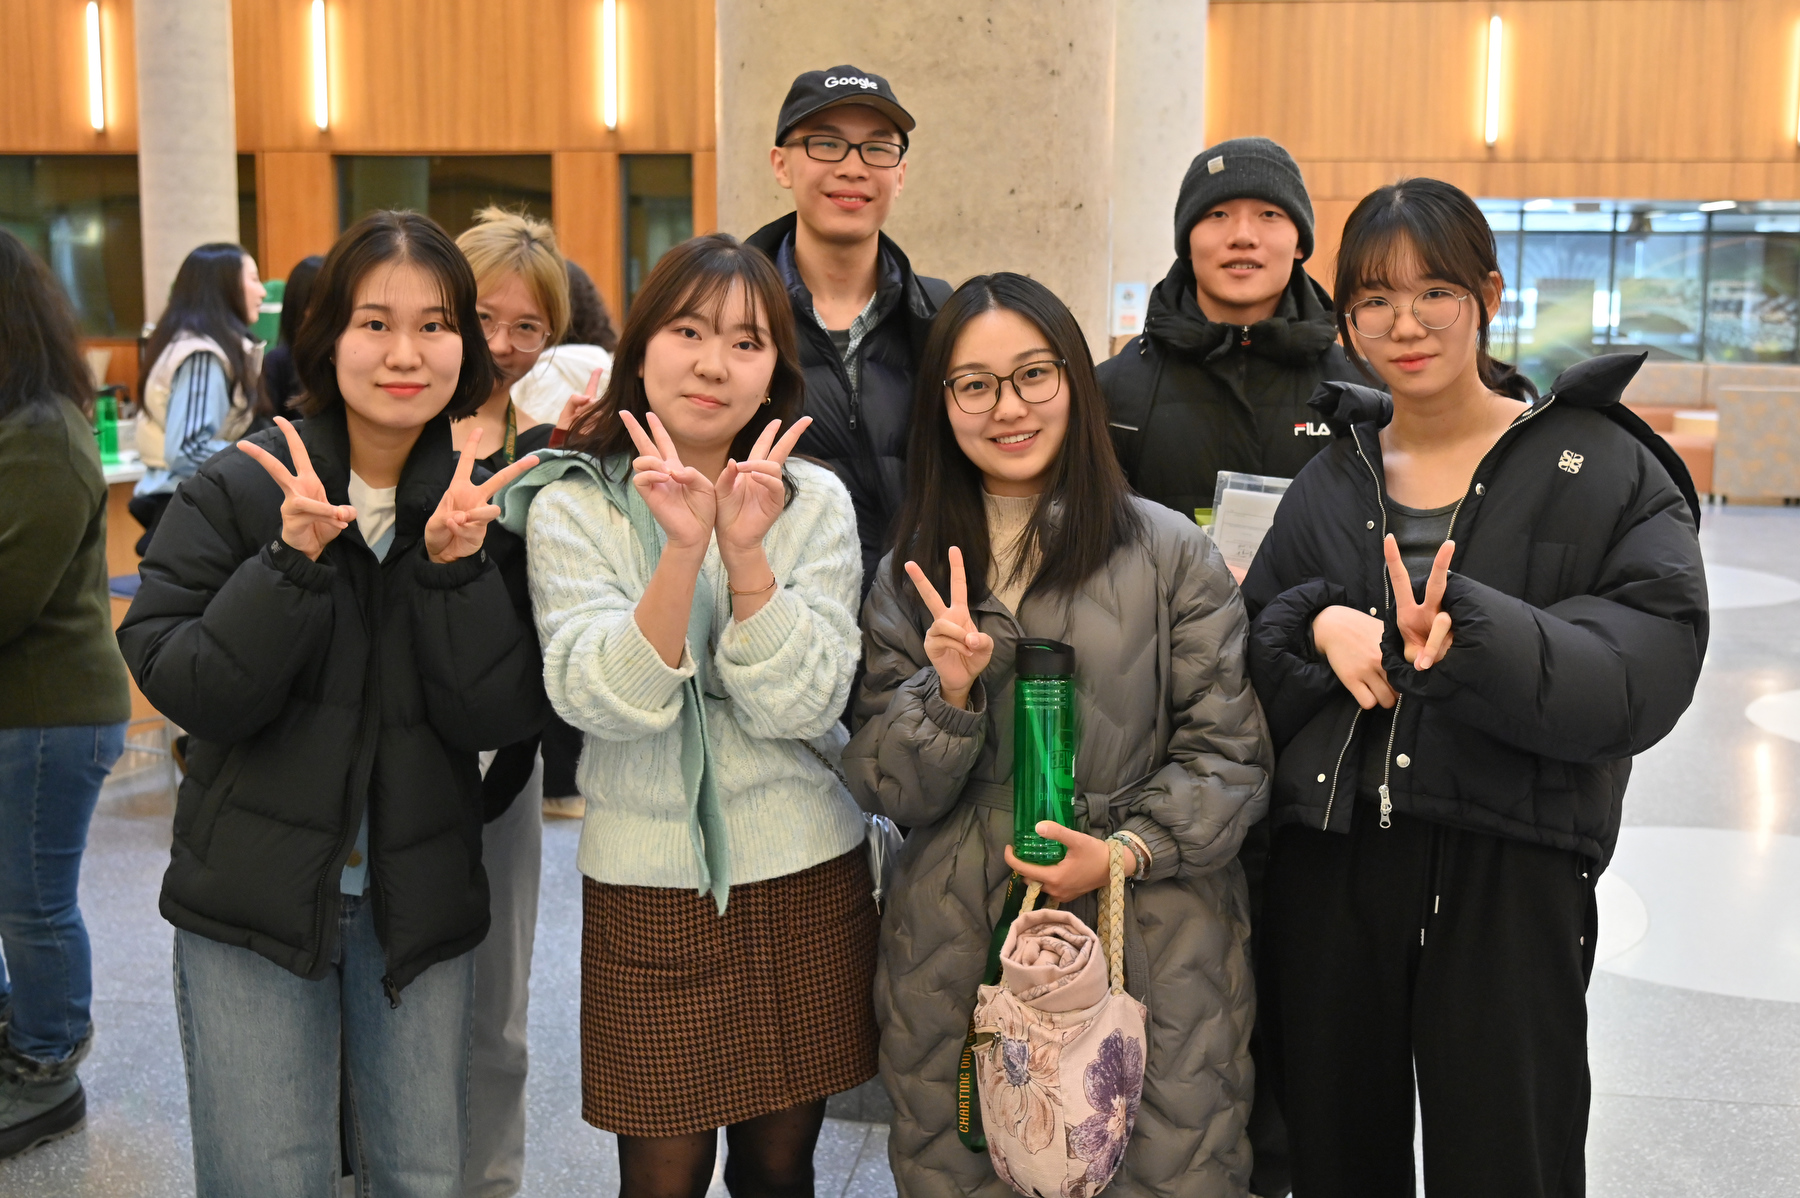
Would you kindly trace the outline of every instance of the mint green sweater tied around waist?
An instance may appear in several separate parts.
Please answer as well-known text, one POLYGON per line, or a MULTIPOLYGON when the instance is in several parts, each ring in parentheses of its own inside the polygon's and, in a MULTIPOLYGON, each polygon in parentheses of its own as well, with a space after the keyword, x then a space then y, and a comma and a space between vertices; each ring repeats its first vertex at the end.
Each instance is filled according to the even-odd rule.
POLYGON ((847 853, 865 837, 861 813, 833 769, 844 739, 840 723, 859 650, 860 551, 848 492, 828 469, 798 460, 786 466, 798 492, 763 540, 779 588, 757 614, 741 624, 732 617, 727 582, 715 542, 704 559, 680 665, 667 666, 638 628, 633 615, 667 540, 631 482, 628 458, 606 462, 566 451, 542 451, 543 462, 499 494, 503 525, 526 536, 533 608, 544 656, 546 690, 559 715, 585 734, 577 784, 588 803, 577 862, 584 875, 609 884, 691 888, 714 897, 723 914, 731 886, 784 876, 847 853))

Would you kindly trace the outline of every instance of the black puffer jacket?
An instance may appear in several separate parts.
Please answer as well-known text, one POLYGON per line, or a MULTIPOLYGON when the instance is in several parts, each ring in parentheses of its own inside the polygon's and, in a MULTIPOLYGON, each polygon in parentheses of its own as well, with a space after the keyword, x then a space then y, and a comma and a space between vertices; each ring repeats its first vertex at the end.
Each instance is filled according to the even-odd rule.
MULTIPOLYGON (((376 929, 385 950, 390 999, 427 967, 475 948, 488 931, 488 887, 481 863, 482 798, 476 753, 533 735, 548 716, 538 648, 525 594, 521 543, 494 525, 479 555, 442 565, 427 560, 421 537, 456 464, 447 420, 440 417, 424 429, 399 479, 394 543, 379 563, 353 526, 329 544, 317 563, 279 542, 281 490, 249 455, 230 449, 215 456, 177 492, 141 566, 142 585, 118 634, 125 657, 145 696, 191 735, 160 908, 175 927, 255 951, 303 978, 321 978, 334 958, 339 882, 366 808, 370 814, 370 881, 376 929)), ((342 409, 306 420, 298 428, 331 502, 348 503, 349 443, 342 409)), ((283 435, 274 429, 254 439, 285 463, 291 462, 283 435)))
POLYGON ((1611 354, 1578 364, 1507 431, 1479 464, 1451 527, 1455 550, 1443 607, 1453 618, 1453 647, 1431 670, 1418 672, 1404 661, 1383 563, 1385 516, 1379 430, 1391 416, 1391 400, 1373 389, 1335 384, 1321 388, 1320 404, 1339 434, 1288 490, 1242 588, 1253 615, 1250 669, 1278 750, 1272 822, 1348 832, 1363 753, 1384 754, 1393 808, 1425 819, 1608 859, 1615 843, 1631 758, 1666 736, 1691 701, 1708 634, 1707 593, 1697 534, 1698 503, 1681 460, 1617 399, 1643 358, 1611 354), (1363 731, 1389 722, 1363 713, 1309 641, 1312 617, 1333 603, 1385 614, 1384 669, 1398 695, 1391 749, 1363 731))
MULTIPOLYGON (((814 420, 799 446, 800 451, 827 464, 845 483, 854 505, 862 551, 863 595, 870 589, 905 490, 905 461, 918 362, 933 316, 952 291, 945 280, 916 275, 903 251, 883 233, 879 240, 878 322, 859 345, 859 386, 853 391, 842 359, 815 317, 813 297, 790 263, 782 275, 791 296, 806 390, 804 413, 814 420)), ((798 219, 793 213, 763 227, 745 241, 782 266, 784 243, 791 243, 798 219)))
POLYGON ((1329 433, 1307 402, 1322 379, 1363 382, 1338 346, 1329 296, 1297 263, 1275 316, 1245 327, 1210 322, 1199 308, 1191 263, 1182 257, 1151 293, 1144 332, 1098 368, 1116 448, 1133 487, 1147 497, 1189 516, 1212 507, 1217 472, 1227 470, 1291 478, 1329 442, 1329 433))

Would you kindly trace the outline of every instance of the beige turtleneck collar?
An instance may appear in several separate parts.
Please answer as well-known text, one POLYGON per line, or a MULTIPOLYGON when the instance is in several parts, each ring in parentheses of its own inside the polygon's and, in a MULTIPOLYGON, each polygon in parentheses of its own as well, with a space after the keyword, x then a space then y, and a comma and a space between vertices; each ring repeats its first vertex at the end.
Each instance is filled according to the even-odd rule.
POLYGON ((1042 554, 1036 551, 1024 570, 1016 571, 1025 532, 1038 503, 1039 496, 1016 497, 997 495, 983 491, 990 544, 990 560, 987 580, 990 591, 1016 616, 1019 602, 1035 576, 1042 554))

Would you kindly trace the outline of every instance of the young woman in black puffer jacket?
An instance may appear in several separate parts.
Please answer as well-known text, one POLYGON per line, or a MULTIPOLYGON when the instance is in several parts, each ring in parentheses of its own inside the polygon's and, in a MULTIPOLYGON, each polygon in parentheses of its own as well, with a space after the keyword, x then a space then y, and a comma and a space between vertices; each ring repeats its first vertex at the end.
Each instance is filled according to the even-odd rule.
POLYGON ((351 1095, 352 1157, 364 1192, 451 1197, 462 1194, 474 949, 489 930, 489 892, 481 861, 483 806, 477 753, 534 735, 549 715, 517 538, 489 527, 492 492, 537 461, 530 456, 486 479, 471 472, 482 451, 474 434, 458 457, 448 423, 488 399, 494 368, 480 329, 471 267, 440 227, 416 213, 376 212, 345 233, 326 259, 295 348, 306 417, 217 453, 177 490, 141 568, 143 583, 118 636, 144 695, 191 735, 160 907, 175 929, 175 988, 187 1069, 198 1195, 295 1194, 335 1176, 340 1158, 340 1076, 351 1095))
POLYGON ((1492 235, 1478 207, 1454 186, 1412 179, 1368 195, 1348 219, 1337 264, 1343 342, 1393 393, 1329 382, 1314 400, 1337 437, 1295 480, 1243 586, 1253 618, 1250 662, 1278 751, 1259 964, 1261 1018, 1292 1138, 1295 1192, 1304 1197, 1412 1191, 1414 1086, 1423 1114, 1426 1188, 1469 1197, 1581 1194, 1588 1099, 1585 990, 1596 943, 1594 884, 1616 841, 1630 760, 1666 735, 1690 702, 1707 641, 1707 603, 1692 485, 1675 455, 1617 400, 1642 358, 1614 354, 1568 370, 1547 396, 1487 354, 1487 326, 1502 294, 1492 235))

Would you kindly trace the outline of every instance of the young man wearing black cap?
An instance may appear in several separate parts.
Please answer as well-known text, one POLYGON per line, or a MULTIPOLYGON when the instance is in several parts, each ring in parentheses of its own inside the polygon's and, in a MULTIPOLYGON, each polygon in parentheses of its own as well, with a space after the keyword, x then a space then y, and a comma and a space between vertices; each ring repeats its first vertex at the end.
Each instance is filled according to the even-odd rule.
POLYGON ((916 125, 883 77, 846 65, 799 75, 781 108, 771 162, 777 181, 794 194, 796 211, 760 229, 746 240, 774 260, 792 298, 806 387, 805 413, 814 419, 800 449, 830 465, 845 482, 855 506, 862 548, 864 593, 872 582, 904 490, 904 461, 917 363, 931 319, 951 290, 943 280, 917 276, 903 251, 880 230, 904 184, 909 135, 916 125))
POLYGON ((1116 445, 1132 484, 1142 495, 1189 515, 1213 505, 1216 475, 1222 470, 1291 477, 1331 440, 1324 423, 1305 403, 1323 378, 1370 382, 1356 373, 1338 345, 1330 297, 1300 266, 1313 251, 1313 211, 1299 169, 1285 149, 1265 138, 1241 138, 1214 145, 1195 158, 1181 185, 1175 217, 1177 260, 1150 296, 1144 331, 1098 369, 1116 445))

